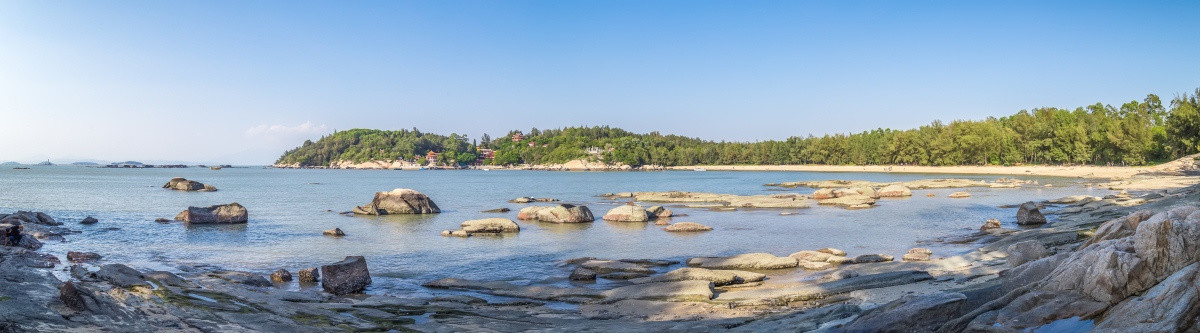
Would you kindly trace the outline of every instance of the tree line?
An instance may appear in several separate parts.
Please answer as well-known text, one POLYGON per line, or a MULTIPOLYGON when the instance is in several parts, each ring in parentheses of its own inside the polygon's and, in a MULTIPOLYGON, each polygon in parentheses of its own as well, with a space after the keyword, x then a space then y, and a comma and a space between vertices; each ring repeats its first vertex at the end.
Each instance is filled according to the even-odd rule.
POLYGON ((813 164, 850 165, 894 164, 943 166, 950 165, 1092 164, 1097 165, 1143 165, 1160 162, 1200 152, 1200 88, 1193 93, 1175 97, 1166 106, 1157 95, 1115 106, 1098 103, 1073 109, 1041 108, 1022 110, 1011 116, 978 120, 935 121, 919 128, 903 130, 877 129, 857 133, 796 136, 785 139, 754 142, 723 142, 654 132, 641 134, 604 126, 521 131, 510 131, 506 136, 494 139, 485 133, 477 142, 457 133, 446 136, 422 133, 416 129, 393 131, 359 129, 340 131, 286 152, 277 163, 297 163, 308 166, 327 165, 337 160, 356 161, 401 159, 420 162, 425 153, 431 150, 442 154, 441 161, 462 164, 475 163, 482 149, 494 149, 496 158, 479 161, 485 164, 500 165, 561 163, 579 158, 633 165, 660 165, 664 166, 737 164, 750 165, 813 164), (511 140, 516 133, 521 135, 519 141, 511 140))

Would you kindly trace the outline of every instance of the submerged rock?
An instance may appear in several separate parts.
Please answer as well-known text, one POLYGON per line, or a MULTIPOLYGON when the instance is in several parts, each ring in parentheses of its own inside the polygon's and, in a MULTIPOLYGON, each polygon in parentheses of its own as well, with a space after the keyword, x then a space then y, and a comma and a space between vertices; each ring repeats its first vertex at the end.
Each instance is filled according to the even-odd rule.
POLYGON ((588 260, 579 265, 580 267, 588 269, 600 274, 616 272, 626 272, 642 274, 650 274, 654 273, 654 270, 643 264, 612 260, 588 260))
POLYGON ((210 192, 218 190, 213 186, 204 184, 200 182, 179 177, 174 177, 161 188, 183 191, 191 191, 210 192))
POLYGON ((80 221, 80 224, 89 225, 93 224, 98 223, 97 219, 91 216, 86 217, 80 221))
POLYGON ((342 261, 327 265, 321 266, 320 274, 321 278, 321 284, 324 290, 335 295, 342 295, 362 292, 372 281, 364 257, 360 256, 348 256, 342 261))
POLYGON ((1047 223, 1046 219, 1040 211, 1036 203, 1031 201, 1023 204, 1020 207, 1017 214, 1017 225, 1038 225, 1047 223))
POLYGON ((247 209, 238 203, 234 202, 226 205, 217 205, 206 207, 190 207, 177 215, 175 220, 191 223, 203 224, 208 223, 247 223, 248 214, 247 209))
POLYGON ((440 213, 440 209, 428 196, 415 190, 398 188, 388 192, 377 192, 371 203, 364 206, 355 207, 353 214, 372 215, 411 214, 427 214, 440 213))
POLYGON ((503 208, 499 208, 482 211, 484 213, 504 213, 509 212, 512 210, 510 209, 505 207, 503 208))
POLYGON ((587 268, 579 267, 572 271, 569 277, 569 280, 576 281, 595 281, 597 276, 596 272, 587 268))

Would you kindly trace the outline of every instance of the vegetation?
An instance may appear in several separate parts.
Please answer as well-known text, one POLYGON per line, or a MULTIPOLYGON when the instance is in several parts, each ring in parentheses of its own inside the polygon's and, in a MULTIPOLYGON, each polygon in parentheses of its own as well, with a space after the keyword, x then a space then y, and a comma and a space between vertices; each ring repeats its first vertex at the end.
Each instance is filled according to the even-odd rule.
POLYGON ((431 150, 440 153, 439 163, 474 164, 482 149, 494 149, 496 157, 478 162, 495 165, 561 163, 576 159, 587 159, 631 165, 798 164, 866 165, 871 164, 945 165, 1087 164, 1142 165, 1200 152, 1200 88, 1194 94, 1178 96, 1166 108, 1158 96, 1148 95, 1143 101, 1132 101, 1116 107, 1099 103, 1073 109, 1043 108, 1021 111, 1011 116, 974 121, 934 122, 928 125, 906 130, 878 129, 851 134, 832 134, 756 142, 717 142, 655 132, 639 134, 608 127, 574 127, 541 131, 535 128, 527 132, 514 131, 494 140, 485 133, 477 144, 463 135, 440 136, 413 130, 388 131, 359 129, 338 132, 286 152, 277 163, 322 166, 339 160, 361 162, 369 160, 421 160, 431 150), (511 139, 518 134, 519 142, 511 139))

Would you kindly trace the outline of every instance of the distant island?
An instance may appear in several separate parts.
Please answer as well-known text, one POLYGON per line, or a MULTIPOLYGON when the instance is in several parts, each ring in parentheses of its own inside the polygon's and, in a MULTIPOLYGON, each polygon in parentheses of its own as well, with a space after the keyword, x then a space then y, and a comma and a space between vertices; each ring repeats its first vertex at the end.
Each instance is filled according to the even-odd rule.
POLYGON ((79 166, 96 166, 100 164, 93 162, 84 162, 80 161, 82 162, 75 162, 71 163, 72 165, 79 166))
POLYGON ((285 152, 276 162, 277 167, 340 167, 395 168, 425 166, 447 167, 537 165, 576 163, 635 167, 650 166, 662 167, 704 165, 902 165, 935 166, 984 165, 1115 165, 1136 166, 1162 162, 1200 152, 1200 88, 1195 94, 1178 96, 1166 107, 1158 96, 1151 94, 1141 101, 1131 101, 1118 107, 1098 103, 1073 109, 1045 108, 1022 110, 1011 116, 972 121, 958 120, 947 123, 939 121, 912 130, 878 129, 850 134, 830 134, 754 142, 723 142, 653 132, 641 134, 610 127, 571 127, 547 130, 511 131, 498 139, 485 134, 477 140, 458 134, 443 135, 411 130, 353 129, 334 133, 285 152))

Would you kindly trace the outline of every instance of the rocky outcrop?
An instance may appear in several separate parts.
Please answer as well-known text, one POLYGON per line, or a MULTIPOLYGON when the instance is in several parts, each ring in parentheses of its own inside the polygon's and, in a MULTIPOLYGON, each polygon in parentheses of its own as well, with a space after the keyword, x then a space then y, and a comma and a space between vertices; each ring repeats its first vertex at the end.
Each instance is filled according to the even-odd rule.
POLYGON ((840 331, 849 332, 924 332, 931 331, 930 327, 936 327, 935 323, 940 323, 959 316, 965 312, 968 298, 963 293, 947 292, 940 292, 932 294, 918 296, 909 295, 870 310, 862 314, 855 321, 842 327, 840 331))
POLYGON ((372 281, 364 257, 360 256, 348 256, 342 261, 327 265, 321 266, 320 272, 322 289, 330 293, 336 295, 342 295, 363 292, 372 281))
POLYGON ((790 257, 780 257, 767 253, 750 253, 726 257, 701 257, 689 259, 687 262, 688 266, 712 269, 756 270, 764 270, 794 268, 798 266, 798 259, 790 257))
POLYGON ((179 177, 174 177, 161 188, 183 191, 189 191, 210 192, 218 190, 213 186, 204 184, 200 182, 179 177))
POLYGON ((102 256, 96 253, 90 252, 84 252, 68 251, 66 256, 69 262, 77 263, 90 262, 100 260, 102 256))
POLYGON ((702 208, 722 208, 726 209, 749 208, 806 208, 812 205, 807 196, 795 194, 750 195, 746 196, 729 194, 722 194, 695 192, 670 191, 668 192, 638 192, 610 193, 601 196, 608 198, 617 199, 628 198, 643 202, 666 203, 682 203, 689 207, 702 208))
POLYGON ((59 226, 63 223, 58 222, 47 214, 40 212, 19 211, 12 214, 0 214, 0 223, 18 225, 27 225, 32 224, 50 226, 59 226))
POLYGON ((137 286, 150 287, 142 273, 134 269, 122 264, 108 264, 100 267, 98 271, 93 274, 100 279, 122 288, 129 288, 137 286))
POLYGON ((670 232, 697 232, 710 231, 714 228, 697 223, 691 222, 679 222, 670 225, 662 230, 670 232))
POLYGON ((929 261, 931 258, 932 251, 926 248, 914 248, 909 250, 906 254, 902 256, 902 261, 929 261))
POLYGON ((659 275, 650 277, 640 278, 630 280, 631 283, 647 283, 677 281, 691 280, 710 281, 716 286, 721 286, 763 281, 767 275, 759 273, 734 270, 713 270, 702 268, 684 267, 659 275))
POLYGON ((971 194, 967 192, 954 192, 950 194, 947 196, 950 198, 964 198, 971 197, 971 194))
POLYGON ((176 216, 175 220, 199 224, 226 223, 247 223, 248 217, 247 209, 238 203, 234 202, 226 205, 217 205, 206 207, 189 207, 176 216))
POLYGON ((80 221, 80 224, 87 225, 98 223, 97 219, 91 216, 86 217, 80 221))
POLYGON ((1026 202, 1020 206, 1017 215, 1017 225, 1038 225, 1047 223, 1046 219, 1040 211, 1036 203, 1032 202, 1026 202))
POLYGON ((318 268, 307 268, 299 270, 298 275, 298 282, 303 283, 314 283, 318 282, 320 275, 318 268))
POLYGON ((707 281, 693 280, 684 280, 680 281, 661 282, 638 284, 608 290, 601 293, 604 298, 602 302, 607 303, 630 299, 645 300, 653 300, 679 302, 698 301, 707 301, 713 298, 713 284, 707 281))
POLYGON ((660 218, 671 217, 675 215, 671 210, 659 205, 654 205, 656 206, 651 206, 646 209, 647 212, 650 216, 660 218))
POLYGON ((579 206, 568 204, 562 204, 555 206, 532 206, 521 209, 518 214, 518 219, 523 220, 535 220, 544 222, 565 223, 572 223, 593 222, 594 218, 590 210, 585 206, 579 206))
POLYGON ((1006 251, 1008 255, 1006 258, 1007 264, 1011 267, 1016 267, 1026 263, 1049 256, 1050 252, 1041 242, 1034 240, 1029 240, 1015 243, 1009 246, 1006 251))
POLYGON ((270 277, 271 281, 279 283, 292 281, 292 274, 285 269, 279 269, 271 274, 270 277))
POLYGON ((622 222, 647 222, 651 218, 647 211, 644 207, 636 205, 627 204, 616 207, 608 211, 602 218, 607 221, 622 222))
POLYGON ((325 230, 321 233, 326 236, 341 237, 345 236, 345 233, 339 228, 335 228, 333 229, 325 230))
POLYGON ((912 196, 912 191, 907 187, 902 185, 896 184, 892 184, 884 187, 877 192, 880 197, 907 197, 912 196))
POLYGON ((377 192, 371 202, 367 205, 355 207, 353 214, 372 215, 411 214, 429 214, 440 213, 440 209, 428 196, 415 190, 398 188, 388 192, 377 192))

